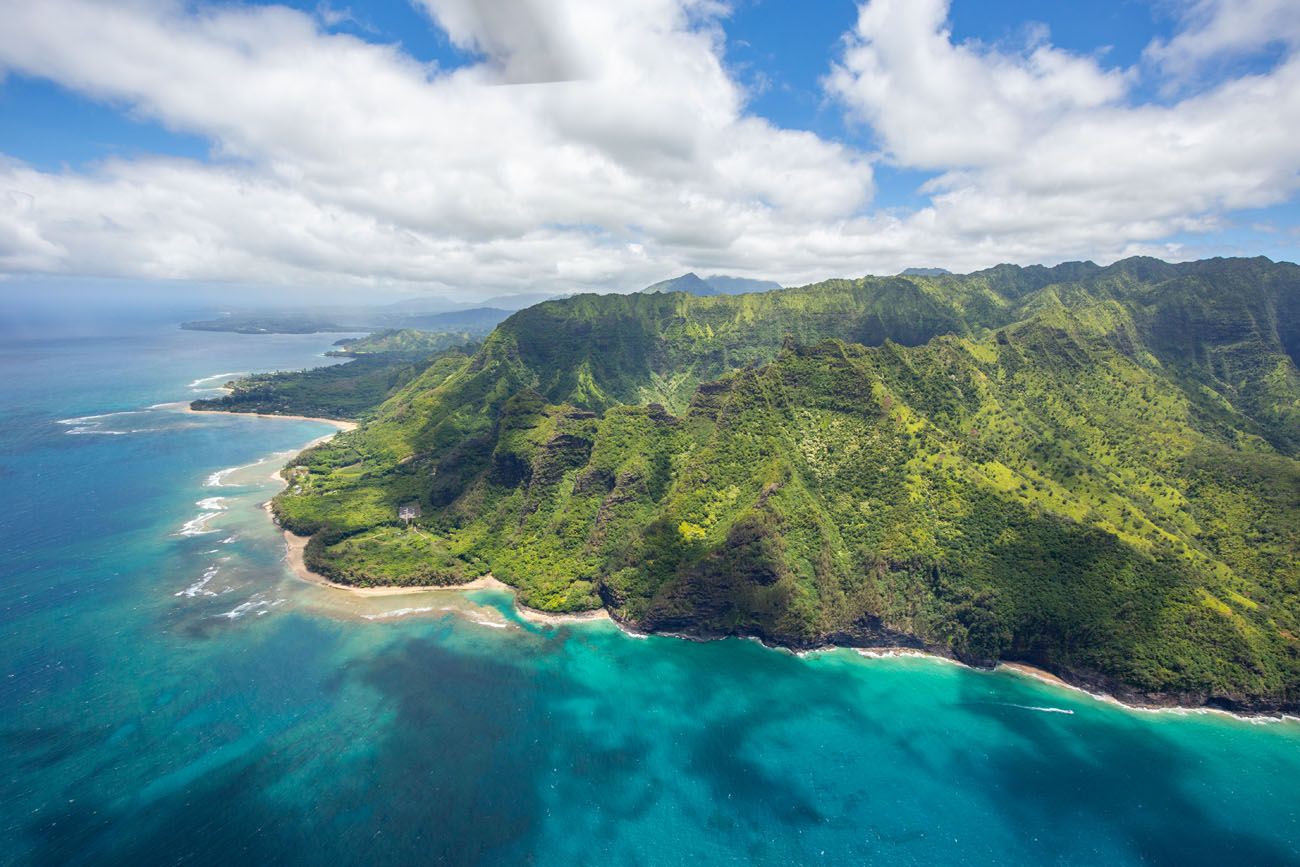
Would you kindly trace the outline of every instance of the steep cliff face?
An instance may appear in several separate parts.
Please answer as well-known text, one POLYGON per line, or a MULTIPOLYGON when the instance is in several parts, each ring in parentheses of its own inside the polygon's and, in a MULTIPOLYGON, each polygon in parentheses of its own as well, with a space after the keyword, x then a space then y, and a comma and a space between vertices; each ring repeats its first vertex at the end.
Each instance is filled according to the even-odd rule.
POLYGON ((742 634, 800 647, 829 642, 922 645, 975 663, 1019 658, 1080 679, 1157 698, 1256 707, 1294 707, 1300 699, 1300 381, 1295 362, 1300 268, 1261 260, 1219 260, 1175 265, 1142 258, 1100 268, 1090 263, 1023 269, 1006 266, 967 276, 869 278, 750 295, 701 298, 677 294, 578 297, 536 306, 509 318, 458 371, 417 378, 382 407, 374 421, 299 459, 292 488, 275 503, 288 528, 313 535, 313 563, 356 584, 401 582, 402 570, 455 583, 490 569, 534 607, 561 612, 601 606, 643 629, 711 635, 742 634), (396 523, 396 506, 419 501, 418 545, 396 523))

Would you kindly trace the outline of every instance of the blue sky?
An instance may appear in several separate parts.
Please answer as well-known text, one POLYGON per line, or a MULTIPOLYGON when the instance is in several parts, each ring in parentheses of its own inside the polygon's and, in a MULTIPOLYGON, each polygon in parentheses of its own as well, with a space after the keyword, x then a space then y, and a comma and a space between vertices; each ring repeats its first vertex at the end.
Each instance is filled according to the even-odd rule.
MULTIPOLYGON (((783 0, 741 0, 722 24, 727 38, 725 60, 753 93, 750 110, 783 126, 814 131, 828 138, 861 142, 866 131, 846 123, 841 109, 827 102, 821 83, 838 44, 857 16, 857 4, 849 0, 822 0, 798 4, 783 0)), ((132 113, 128 105, 89 98, 44 79, 15 74, 0 89, 0 152, 54 171, 64 164, 79 166, 107 157, 157 153, 199 159, 209 156, 209 142, 132 113)), ((1133 65, 1152 38, 1171 34, 1174 20, 1154 4, 1135 0, 1099 0, 1090 4, 1029 2, 1024 0, 955 3, 952 19, 954 39, 1022 43, 1028 27, 1046 24, 1056 45, 1084 53, 1102 53, 1108 64, 1133 65)), ((348 16, 328 28, 372 42, 398 44, 414 58, 450 69, 476 61, 478 54, 457 49, 431 18, 407 0, 374 0, 334 5, 348 16)), ((900 171, 898 180, 882 178, 883 201, 889 206, 914 205, 918 176, 900 171)), ((285 6, 315 15, 322 6, 312 0, 248 5, 285 6)))
POLYGON ((127 8, 81 0, 32 5, 0 0, 10 35, 0 35, 0 146, 9 219, 0 211, 0 270, 10 276, 59 275, 472 292, 601 287, 621 289, 685 268, 799 280, 933 263, 961 270, 1007 261, 1105 260, 1136 252, 1182 258, 1222 253, 1297 258, 1297 161, 1281 143, 1300 120, 1286 91, 1297 78, 1299 29, 1280 0, 1103 0, 1087 4, 970 0, 825 0, 802 4, 773 0, 628 0, 621 19, 589 0, 394 0, 225 4, 144 0, 127 8), (536 69, 573 62, 574 80, 537 80, 536 69), (253 236, 239 202, 259 209, 253 236), (302 120, 279 130, 286 113, 302 120))
MULTIPOLYGON (((791 14, 792 3, 753 0, 738 5, 726 26, 729 43, 728 59, 753 77, 755 71, 771 82, 753 102, 754 110, 785 125, 796 126, 839 137, 854 136, 854 131, 845 129, 841 113, 826 105, 820 83, 826 72, 827 61, 857 16, 857 4, 849 0, 826 0, 802 4, 797 14, 791 14)), ((1056 45, 1083 53, 1103 52, 1107 63, 1130 65, 1138 61, 1145 45, 1157 35, 1169 35, 1171 20, 1158 18, 1155 6, 1130 0, 1098 0, 1094 3, 1038 2, 996 0, 953 4, 951 20, 953 38, 959 41, 974 40, 989 43, 1023 43, 1030 26, 1046 25, 1056 45)))

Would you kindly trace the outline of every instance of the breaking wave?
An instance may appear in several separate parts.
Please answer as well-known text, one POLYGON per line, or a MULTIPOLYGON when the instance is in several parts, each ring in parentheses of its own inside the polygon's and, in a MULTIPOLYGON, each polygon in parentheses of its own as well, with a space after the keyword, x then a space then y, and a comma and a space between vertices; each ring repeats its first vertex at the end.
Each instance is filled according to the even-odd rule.
POLYGON ((208 527, 207 523, 222 513, 218 511, 210 511, 201 514, 187 522, 179 529, 178 534, 184 536, 194 536, 203 535, 216 532, 216 530, 208 527))
POLYGON ((230 372, 214 374, 209 376, 198 378, 187 384, 187 388, 195 390, 207 390, 221 387, 219 386, 204 386, 205 383, 217 381, 225 381, 232 378, 246 375, 246 372, 241 371, 239 372, 230 372))
POLYGON ((267 599, 258 594, 233 609, 216 615, 231 620, 236 620, 252 612, 257 616, 263 616, 272 609, 289 601, 283 597, 273 600, 267 599))
POLYGON ((396 619, 412 615, 432 612, 436 610, 441 611, 449 611, 454 609, 446 606, 442 607, 427 606, 425 607, 406 607, 378 613, 362 615, 363 619, 374 621, 381 620, 396 619))
POLYGON ((214 565, 204 571, 200 579, 193 584, 183 590, 177 592, 173 595, 177 597, 191 598, 202 596, 214 596, 219 595, 214 591, 207 589, 207 585, 213 580, 220 570, 220 566, 214 565))
POLYGON ((131 410, 89 415, 57 420, 57 424, 64 426, 68 429, 64 432, 69 435, 104 435, 115 436, 153 431, 158 428, 138 428, 118 429, 110 423, 111 420, 127 416, 134 416, 148 414, 150 410, 131 410))

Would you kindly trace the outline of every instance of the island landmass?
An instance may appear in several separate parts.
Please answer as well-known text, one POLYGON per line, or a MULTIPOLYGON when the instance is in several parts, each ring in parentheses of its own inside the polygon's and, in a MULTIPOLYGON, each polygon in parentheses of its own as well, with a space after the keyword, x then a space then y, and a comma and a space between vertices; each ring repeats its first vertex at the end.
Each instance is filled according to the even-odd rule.
POLYGON ((837 281, 752 294, 701 297, 678 292, 574 297, 530 307, 502 322, 473 353, 441 355, 366 411, 364 425, 292 460, 272 509, 282 527, 303 537, 302 568, 348 587, 460 586, 490 574, 515 589, 523 606, 558 614, 603 609, 632 630, 706 638, 743 635, 796 650, 830 646, 915 648, 979 666, 1017 662, 1135 704, 1207 706, 1242 712, 1296 711, 1300 697, 1300 267, 1259 258, 1173 264, 1137 257, 1103 268, 1091 263, 837 281))

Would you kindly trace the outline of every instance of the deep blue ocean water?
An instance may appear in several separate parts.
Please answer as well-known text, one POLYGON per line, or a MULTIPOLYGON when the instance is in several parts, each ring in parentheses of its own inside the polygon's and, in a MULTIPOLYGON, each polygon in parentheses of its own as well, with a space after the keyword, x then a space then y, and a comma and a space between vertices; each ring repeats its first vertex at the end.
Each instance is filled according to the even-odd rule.
POLYGON ((920 658, 871 659, 846 650, 800 657, 741 641, 706 643, 632 638, 605 622, 541 628, 521 620, 504 594, 482 591, 362 599, 300 582, 286 570, 282 541, 259 507, 279 486, 269 476, 295 449, 330 430, 321 423, 183 414, 166 405, 204 394, 227 373, 317 365, 334 336, 245 336, 181 331, 162 314, 62 329, 53 321, 5 334, 0 349, 0 856, 3 863, 712 864, 1300 864, 1300 722, 1252 723, 1217 715, 1137 712, 1005 671, 987 673, 920 658))

